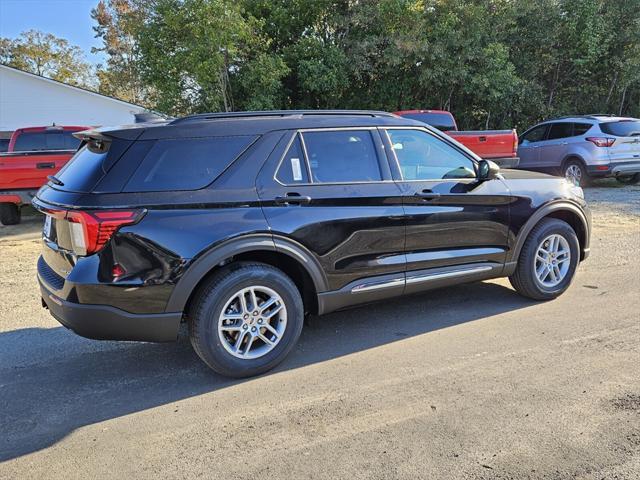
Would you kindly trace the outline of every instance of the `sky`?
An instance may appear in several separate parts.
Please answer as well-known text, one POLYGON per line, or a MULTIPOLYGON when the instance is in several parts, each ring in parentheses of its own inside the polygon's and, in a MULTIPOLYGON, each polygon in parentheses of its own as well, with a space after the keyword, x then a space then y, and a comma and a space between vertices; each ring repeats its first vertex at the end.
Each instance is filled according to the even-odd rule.
POLYGON ((91 54, 91 46, 100 46, 100 42, 94 38, 94 33, 92 29, 94 23, 90 16, 91 10, 97 4, 99 0, 0 0, 0 37, 15 38, 22 32, 31 29, 41 30, 46 33, 51 33, 59 37, 67 39, 71 44, 79 46, 85 53, 86 60, 92 64, 100 63, 104 57, 100 54, 91 54))

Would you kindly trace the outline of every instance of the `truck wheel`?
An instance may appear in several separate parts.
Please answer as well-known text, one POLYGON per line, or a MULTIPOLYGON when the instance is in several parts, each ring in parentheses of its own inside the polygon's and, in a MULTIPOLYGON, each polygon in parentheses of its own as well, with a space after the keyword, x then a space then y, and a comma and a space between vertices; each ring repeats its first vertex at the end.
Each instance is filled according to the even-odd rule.
POLYGON ((517 292, 524 296, 537 300, 550 300, 556 298, 568 288, 573 278, 579 262, 580 248, 576 234, 570 225, 560 219, 544 218, 536 225, 529 234, 521 250, 516 269, 513 275, 509 277, 510 282, 517 292))
POLYGON ((256 375, 272 369, 284 359, 296 344, 303 327, 304 311, 300 293, 293 281, 281 271, 269 265, 258 263, 242 263, 229 266, 213 275, 197 292, 189 310, 189 332, 192 345, 199 356, 210 368, 222 375, 239 378, 256 375))
POLYGON ((564 165, 562 173, 564 177, 568 180, 581 187, 588 186, 591 182, 591 178, 588 174, 584 166, 581 161, 577 160, 570 160, 564 165))
POLYGON ((10 203, 0 203, 0 222, 5 225, 14 225, 20 223, 21 217, 21 213, 20 209, 16 204, 10 203))
POLYGON ((619 176, 615 177, 618 182, 623 184, 626 185, 632 185, 637 184, 640 180, 640 173, 635 173, 637 174, 623 176, 619 176))

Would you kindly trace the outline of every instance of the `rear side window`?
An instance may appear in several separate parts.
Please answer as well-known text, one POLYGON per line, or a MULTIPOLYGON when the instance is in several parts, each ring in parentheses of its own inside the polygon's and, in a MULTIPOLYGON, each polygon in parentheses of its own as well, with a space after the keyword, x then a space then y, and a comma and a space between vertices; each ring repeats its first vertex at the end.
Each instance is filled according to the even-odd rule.
POLYGON ((560 122, 551 124, 547 140, 559 139, 573 136, 573 124, 568 122, 560 122))
POLYGON ((302 135, 306 147, 312 178, 314 182, 338 183, 364 181, 381 181, 381 175, 375 146, 370 131, 366 130, 346 130, 340 131, 307 132, 302 135))
POLYGON ((22 133, 17 137, 14 148, 15 151, 64 150, 73 150, 77 149, 80 143, 79 139, 73 137, 73 132, 69 131, 44 131, 40 132, 28 132, 22 133))
POLYGON ((286 185, 305 183, 309 182, 305 158, 299 134, 297 134, 282 161, 276 175, 277 180, 286 185))
POLYGON ((628 137, 631 136, 640 136, 640 120, 627 120, 623 121, 600 123, 600 128, 603 133, 618 136, 628 137))
POLYGON ((579 136, 585 134, 592 126, 591 124, 583 123, 574 123, 574 131, 573 135, 575 136, 579 136))
POLYGON ((412 113, 402 114, 402 117, 420 121, 429 125, 442 131, 449 131, 456 130, 456 126, 452 115, 441 113, 430 113, 426 112, 424 113, 412 113))
POLYGON ((124 192, 137 192, 187 190, 195 190, 207 186, 217 178, 257 137, 253 136, 231 136, 227 137, 192 138, 157 140, 124 188, 124 192))

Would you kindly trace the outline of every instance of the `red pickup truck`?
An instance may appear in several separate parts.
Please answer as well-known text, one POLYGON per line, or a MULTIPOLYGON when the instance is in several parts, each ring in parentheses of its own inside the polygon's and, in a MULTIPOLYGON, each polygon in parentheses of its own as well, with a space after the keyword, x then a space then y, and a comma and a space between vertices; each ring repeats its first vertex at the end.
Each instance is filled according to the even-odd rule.
POLYGON ((10 140, 7 152, 0 153, 0 222, 5 225, 16 224, 20 222, 22 205, 29 204, 35 192, 47 181, 47 176, 56 174, 69 160, 74 154, 81 142, 71 134, 90 128, 82 126, 54 126, 22 128, 14 131, 10 140))
POLYGON ((519 160, 517 156, 518 137, 515 129, 507 130, 465 131, 459 131, 454 117, 450 112, 441 110, 407 110, 394 113, 398 115, 420 121, 440 130, 459 142, 484 159, 491 160, 504 168, 514 168, 518 166, 519 160))

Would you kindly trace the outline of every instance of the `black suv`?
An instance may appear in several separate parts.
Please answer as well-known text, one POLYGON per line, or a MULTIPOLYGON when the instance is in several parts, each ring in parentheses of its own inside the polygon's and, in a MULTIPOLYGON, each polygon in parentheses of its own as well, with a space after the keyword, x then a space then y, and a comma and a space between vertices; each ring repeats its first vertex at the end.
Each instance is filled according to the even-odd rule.
POLYGON ((33 205, 45 214, 43 252, 37 265, 44 306, 65 326, 90 339, 175 341, 181 321, 188 323, 192 346, 213 370, 228 376, 248 376, 268 371, 284 359, 298 341, 305 314, 321 314, 356 305, 458 283, 508 276, 518 293, 538 300, 553 299, 567 289, 579 264, 589 253, 590 217, 580 189, 561 179, 533 172, 503 170, 479 158, 446 135, 419 122, 379 111, 283 111, 196 115, 164 122, 81 132, 83 146, 63 170, 38 192, 33 205))

